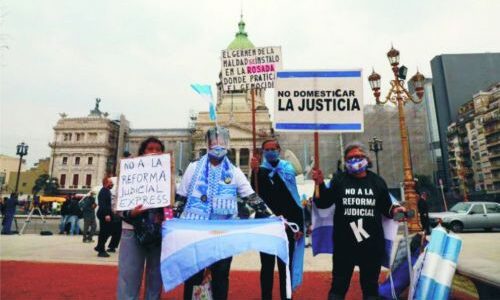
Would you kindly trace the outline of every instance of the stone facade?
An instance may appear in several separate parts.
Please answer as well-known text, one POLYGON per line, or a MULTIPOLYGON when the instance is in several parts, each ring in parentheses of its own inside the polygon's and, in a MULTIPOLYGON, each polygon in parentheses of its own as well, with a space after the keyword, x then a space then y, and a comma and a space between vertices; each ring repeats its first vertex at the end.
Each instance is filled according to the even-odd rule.
POLYGON ((57 178, 62 193, 83 193, 88 191, 92 187, 100 184, 105 176, 115 172, 117 158, 120 126, 120 122, 111 120, 107 118, 107 114, 99 111, 99 107, 100 98, 96 102, 96 106, 87 117, 68 118, 65 114, 61 114, 61 117, 54 128, 54 140, 49 144, 52 149, 51 166, 51 176, 57 178))

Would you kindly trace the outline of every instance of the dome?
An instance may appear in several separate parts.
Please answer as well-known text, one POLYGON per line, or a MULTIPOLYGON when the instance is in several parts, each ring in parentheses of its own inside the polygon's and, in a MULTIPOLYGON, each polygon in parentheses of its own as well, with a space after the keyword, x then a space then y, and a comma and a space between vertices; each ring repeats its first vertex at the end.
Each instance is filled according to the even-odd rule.
POLYGON ((241 20, 238 24, 239 31, 236 33, 235 38, 228 46, 227 49, 244 49, 255 48, 255 47, 252 42, 248 39, 248 35, 245 31, 245 24, 243 20, 243 16, 241 16, 241 20))

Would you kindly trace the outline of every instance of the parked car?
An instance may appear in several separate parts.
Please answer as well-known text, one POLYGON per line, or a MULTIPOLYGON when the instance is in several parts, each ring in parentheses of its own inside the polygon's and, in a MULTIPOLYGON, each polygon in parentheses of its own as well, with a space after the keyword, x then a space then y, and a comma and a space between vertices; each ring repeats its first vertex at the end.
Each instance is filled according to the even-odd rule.
POLYGON ((455 232, 460 232, 466 229, 478 229, 482 228, 489 232, 493 228, 500 227, 500 204, 493 202, 459 202, 452 207, 448 212, 430 213, 429 216, 431 225, 434 226, 440 223, 445 227, 455 232))

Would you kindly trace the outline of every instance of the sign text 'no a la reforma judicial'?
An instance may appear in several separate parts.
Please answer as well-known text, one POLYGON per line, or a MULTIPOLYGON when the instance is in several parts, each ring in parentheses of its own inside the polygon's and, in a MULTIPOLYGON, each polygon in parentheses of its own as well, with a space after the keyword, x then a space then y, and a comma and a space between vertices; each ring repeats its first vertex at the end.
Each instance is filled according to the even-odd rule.
POLYGON ((259 89, 273 88, 276 77, 276 72, 282 69, 281 47, 259 47, 261 48, 241 49, 230 49, 222 50, 222 82, 224 91, 259 89))
POLYGON ((134 158, 128 158, 120 160, 120 173, 118 177, 117 198, 116 210, 130 210, 142 203, 143 209, 159 207, 164 207, 170 204, 173 189, 172 186, 172 156, 169 152, 168 154, 142 156, 134 158))
POLYGON ((280 131, 298 131, 345 132, 363 132, 364 128, 363 107, 363 93, 362 70, 351 70, 311 71, 278 71, 275 86, 275 130, 280 131))

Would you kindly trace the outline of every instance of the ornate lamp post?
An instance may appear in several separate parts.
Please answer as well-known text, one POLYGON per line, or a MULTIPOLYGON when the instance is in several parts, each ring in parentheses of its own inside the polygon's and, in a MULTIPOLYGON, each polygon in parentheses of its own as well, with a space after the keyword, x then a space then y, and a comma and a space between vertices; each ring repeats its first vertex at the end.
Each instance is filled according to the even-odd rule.
MULTIPOLYGON (((404 86, 404 81, 406 78, 406 67, 403 66, 399 67, 399 51, 391 47, 390 51, 386 54, 390 62, 394 75, 394 79, 390 81, 391 87, 384 101, 380 99, 380 82, 381 76, 373 71, 368 78, 371 87, 378 104, 384 104, 389 101, 393 103, 398 107, 399 117, 399 124, 401 136, 402 152, 404 179, 404 193, 407 209, 411 209, 417 211, 417 206, 418 196, 415 189, 416 184, 414 178, 410 158, 407 127, 405 121, 404 106, 406 102, 421 103, 424 92, 423 86, 425 78, 421 73, 417 72, 410 80, 414 84, 416 93, 418 100, 412 97, 404 86)), ((416 232, 422 230, 417 218, 413 218, 409 220, 409 228, 411 232, 416 232)))
POLYGON ((27 155, 29 146, 23 142, 17 145, 17 147, 16 154, 20 156, 19 164, 18 169, 16 182, 15 189, 15 194, 19 193, 18 192, 18 187, 20 176, 20 172, 22 161, 22 157, 26 155, 27 155))
POLYGON ((383 141, 377 138, 378 137, 373 137, 372 140, 369 141, 369 150, 375 153, 376 161, 377 174, 380 174, 379 171, 378 152, 383 150, 383 141))

